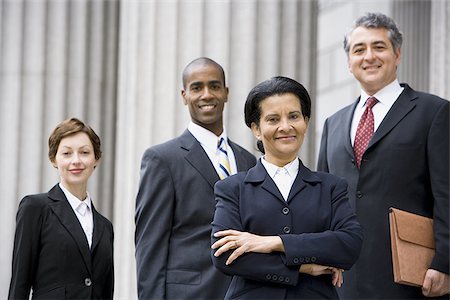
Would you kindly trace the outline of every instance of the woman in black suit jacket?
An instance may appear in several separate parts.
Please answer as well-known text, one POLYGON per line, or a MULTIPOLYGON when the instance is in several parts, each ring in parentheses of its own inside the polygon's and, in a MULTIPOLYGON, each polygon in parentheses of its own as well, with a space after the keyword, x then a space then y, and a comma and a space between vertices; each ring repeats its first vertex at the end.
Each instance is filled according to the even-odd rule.
POLYGON ((60 182, 47 193, 26 196, 21 200, 17 214, 12 267, 12 275, 8 299, 28 299, 32 289, 32 299, 112 299, 114 282, 113 257, 113 227, 110 221, 96 211, 86 190, 88 180, 101 158, 100 139, 92 129, 78 119, 72 118, 64 121, 55 128, 49 139, 49 158, 53 166, 59 170, 60 182))
POLYGON ((223 272, 234 276, 225 299, 328 299, 339 298, 334 287, 342 285, 342 271, 351 267, 358 257, 362 242, 362 230, 348 202, 346 181, 329 174, 311 171, 302 164, 298 156, 310 118, 311 100, 305 88, 294 80, 284 77, 275 77, 257 85, 249 94, 245 106, 245 120, 258 140, 257 146, 264 155, 254 168, 219 181, 214 187, 217 202, 212 231, 212 257, 214 265, 223 272))

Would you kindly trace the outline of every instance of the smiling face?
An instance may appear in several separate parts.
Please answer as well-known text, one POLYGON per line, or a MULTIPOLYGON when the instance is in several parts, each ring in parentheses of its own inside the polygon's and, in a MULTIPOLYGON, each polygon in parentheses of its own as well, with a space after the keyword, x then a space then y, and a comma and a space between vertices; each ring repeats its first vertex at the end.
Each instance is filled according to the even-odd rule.
POLYGON ((184 104, 188 106, 192 121, 196 124, 205 128, 218 135, 222 134, 223 128, 222 114, 225 102, 227 102, 228 90, 224 82, 223 73, 214 64, 196 64, 191 66, 185 77, 185 88, 182 93, 184 104))
POLYGON ((400 62, 400 47, 395 52, 389 39, 387 30, 383 28, 375 28, 357 27, 349 37, 349 46, 348 63, 350 71, 360 83, 362 87, 367 94, 372 95, 396 79, 396 73, 397 67, 400 62))
POLYGON ((98 161, 95 157, 94 149, 91 141, 88 135, 84 132, 79 132, 72 135, 62 138, 59 144, 54 161, 52 162, 53 166, 57 168, 61 179, 61 183, 72 193, 76 195, 75 191, 86 190, 87 182, 98 162, 98 161))
POLYGON ((308 120, 303 117, 300 101, 294 94, 287 93, 285 94, 271 96, 263 100, 260 104, 261 118, 260 116, 259 125, 252 123, 251 128, 253 133, 257 139, 262 140, 265 152, 265 159, 271 163, 281 167, 294 160, 297 156, 304 139, 305 134, 308 126, 308 120))

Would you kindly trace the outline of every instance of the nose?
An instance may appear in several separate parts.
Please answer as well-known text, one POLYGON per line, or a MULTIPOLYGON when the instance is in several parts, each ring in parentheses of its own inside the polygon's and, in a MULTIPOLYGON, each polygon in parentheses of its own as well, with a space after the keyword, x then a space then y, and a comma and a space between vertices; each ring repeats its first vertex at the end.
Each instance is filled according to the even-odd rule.
POLYGON ((72 157, 72 161, 71 162, 72 164, 76 164, 80 162, 80 160, 81 162, 80 157, 78 153, 74 153, 72 157))
POLYGON ((203 89, 202 98, 203 99, 208 99, 212 97, 213 95, 211 91, 208 87, 206 87, 203 89))
POLYGON ((287 131, 289 131, 291 129, 291 125, 288 119, 286 118, 282 118, 280 121, 280 130, 287 131))
POLYGON ((364 58, 366 60, 373 60, 375 58, 375 54, 372 48, 368 47, 370 48, 367 48, 364 58))

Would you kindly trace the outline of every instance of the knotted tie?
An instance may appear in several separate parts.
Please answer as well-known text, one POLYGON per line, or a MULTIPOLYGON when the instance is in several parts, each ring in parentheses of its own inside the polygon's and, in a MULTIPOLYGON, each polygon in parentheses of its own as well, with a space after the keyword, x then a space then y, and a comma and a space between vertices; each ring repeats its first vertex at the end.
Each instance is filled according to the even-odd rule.
POLYGON ((224 139, 225 138, 221 137, 218 143, 219 159, 219 175, 220 179, 223 179, 229 176, 230 176, 231 171, 230 170, 230 166, 228 158, 226 144, 224 139))
POLYGON ((361 160, 363 155, 372 136, 374 132, 374 116, 372 110, 373 106, 379 101, 374 97, 369 97, 366 103, 366 107, 364 112, 360 120, 358 125, 354 142, 354 152, 356 160, 357 166, 360 169, 361 160))

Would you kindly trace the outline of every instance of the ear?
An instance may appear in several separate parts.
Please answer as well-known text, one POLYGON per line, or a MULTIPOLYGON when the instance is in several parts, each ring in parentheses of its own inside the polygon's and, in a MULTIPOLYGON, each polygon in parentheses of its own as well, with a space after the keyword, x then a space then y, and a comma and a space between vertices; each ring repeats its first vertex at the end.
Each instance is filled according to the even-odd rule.
POLYGON ((226 97, 224 102, 228 102, 228 98, 229 90, 227 86, 226 85, 225 90, 226 97))
POLYGON ((400 63, 401 57, 401 48, 399 48, 395 51, 396 61, 395 59, 396 65, 397 67, 400 63))
POLYGON ((185 98, 186 96, 186 92, 183 88, 183 90, 181 90, 181 94, 183 101, 184 105, 187 105, 187 102, 185 98))
POLYGON ((251 123, 251 128, 252 132, 256 139, 257 138, 259 141, 261 138, 261 134, 259 126, 254 122, 251 123))

